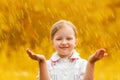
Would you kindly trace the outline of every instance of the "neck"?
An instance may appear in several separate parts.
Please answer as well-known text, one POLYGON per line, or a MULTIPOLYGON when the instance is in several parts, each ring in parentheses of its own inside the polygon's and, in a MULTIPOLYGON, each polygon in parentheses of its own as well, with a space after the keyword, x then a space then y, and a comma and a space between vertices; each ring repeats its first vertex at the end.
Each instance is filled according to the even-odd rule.
POLYGON ((63 55, 57 54, 62 58, 70 58, 73 54, 73 50, 70 54, 69 52, 69 55, 63 55))

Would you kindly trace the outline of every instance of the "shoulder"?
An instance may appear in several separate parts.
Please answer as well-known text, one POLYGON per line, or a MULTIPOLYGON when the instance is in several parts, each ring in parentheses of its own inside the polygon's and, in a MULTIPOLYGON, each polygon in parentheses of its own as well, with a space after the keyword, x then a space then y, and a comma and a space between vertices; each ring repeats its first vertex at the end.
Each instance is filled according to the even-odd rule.
POLYGON ((80 58, 76 61, 79 65, 83 65, 86 66, 87 64, 87 60, 80 58))
POLYGON ((82 58, 81 58, 79 54, 81 54, 79 52, 75 51, 73 55, 74 56, 77 58, 76 63, 77 66, 82 67, 86 67, 87 63, 87 60, 82 58))
POLYGON ((79 53, 80 55, 80 53, 75 50, 74 51, 74 52, 72 56, 73 58, 77 58, 77 62, 80 63, 85 63, 86 65, 87 61, 87 60, 80 57, 79 53))

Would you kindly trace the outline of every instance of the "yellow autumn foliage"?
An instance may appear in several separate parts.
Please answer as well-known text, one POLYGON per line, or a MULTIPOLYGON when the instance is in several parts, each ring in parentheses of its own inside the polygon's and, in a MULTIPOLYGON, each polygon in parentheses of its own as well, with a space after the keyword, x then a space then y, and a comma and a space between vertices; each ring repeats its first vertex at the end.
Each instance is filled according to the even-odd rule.
POLYGON ((76 48, 80 53, 81 57, 88 59, 89 56, 94 53, 96 49, 101 48, 105 48, 107 51, 109 55, 102 60, 97 62, 95 70, 95 80, 120 80, 120 69, 119 71, 120 64, 119 60, 120 52, 120 33, 119 35, 120 29, 120 0, 103 0, 105 1, 99 0, 0 0, 0 80, 5 80, 9 79, 14 80, 36 80, 36 76, 38 71, 38 66, 37 62, 30 59, 27 55, 25 51, 28 47, 38 54, 44 54, 48 60, 54 51, 54 50, 51 44, 50 37, 50 29, 53 23, 61 19, 64 19, 69 20, 75 24, 78 30, 78 44, 76 48))

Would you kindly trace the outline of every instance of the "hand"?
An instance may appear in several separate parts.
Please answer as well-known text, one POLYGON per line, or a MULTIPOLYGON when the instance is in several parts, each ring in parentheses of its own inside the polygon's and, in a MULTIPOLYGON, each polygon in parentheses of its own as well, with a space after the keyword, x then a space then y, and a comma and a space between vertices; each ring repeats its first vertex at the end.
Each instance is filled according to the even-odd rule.
POLYGON ((107 54, 105 49, 98 49, 94 54, 90 56, 88 61, 92 63, 93 63, 103 58, 103 57, 109 55, 107 54))
POLYGON ((27 54, 28 54, 31 59, 36 60, 40 62, 42 62, 46 61, 46 60, 45 56, 37 54, 36 54, 33 52, 28 48, 29 49, 26 49, 27 54))

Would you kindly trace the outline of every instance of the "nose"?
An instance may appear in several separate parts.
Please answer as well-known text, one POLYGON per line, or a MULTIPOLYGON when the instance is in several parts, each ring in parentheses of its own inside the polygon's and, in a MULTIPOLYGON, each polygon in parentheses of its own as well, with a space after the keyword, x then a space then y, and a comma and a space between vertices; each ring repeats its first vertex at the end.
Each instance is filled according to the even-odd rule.
POLYGON ((63 44, 67 44, 67 40, 63 39, 61 43, 63 44))

